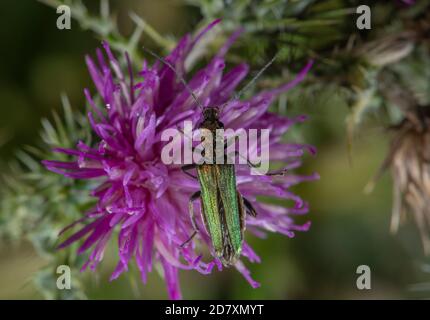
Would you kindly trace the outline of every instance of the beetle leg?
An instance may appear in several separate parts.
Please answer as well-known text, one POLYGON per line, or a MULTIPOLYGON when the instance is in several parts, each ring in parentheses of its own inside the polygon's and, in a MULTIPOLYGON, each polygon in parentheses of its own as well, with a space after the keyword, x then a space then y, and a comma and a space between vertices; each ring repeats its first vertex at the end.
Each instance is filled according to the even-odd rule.
MULTIPOLYGON (((248 165, 249 166, 254 168, 258 168, 258 167, 250 162, 249 159, 248 159, 241 154, 240 153, 238 150, 235 150, 234 153, 235 156, 239 156, 246 160, 248 165)), ((226 155, 226 158, 229 158, 230 156, 230 154, 226 155)))
MULTIPOLYGON (((197 149, 196 147, 192 146, 191 145, 191 150, 193 154, 197 151, 200 155, 201 153, 206 162, 206 159, 202 153, 203 151, 204 153, 204 149, 197 149)), ((188 137, 189 139, 193 140, 191 136, 186 135, 183 129, 177 125, 176 127, 178 131, 180 131, 184 137, 188 137)), ((192 168, 191 166, 190 168, 192 168)), ((185 170, 187 170, 186 168, 185 170)))
POLYGON ((264 175, 268 176, 285 176, 285 175, 287 172, 287 170, 285 169, 282 170, 277 172, 269 172, 264 175))
POLYGON ((183 243, 182 243, 180 247, 182 248, 192 240, 199 230, 198 226, 195 219, 194 210, 194 201, 200 198, 201 193, 200 191, 196 191, 190 198, 189 203, 189 212, 190 218, 194 231, 190 237, 183 243))
POLYGON ((254 217, 258 216, 257 215, 257 213, 250 201, 245 198, 246 197, 242 197, 243 199, 243 201, 248 213, 249 214, 254 217))
MULTIPOLYGON (((280 171, 270 172, 269 172, 263 175, 270 176, 286 176, 284 175, 288 172, 286 171, 288 170, 284 169, 280 171)), ((236 155, 234 156, 239 156, 245 159, 246 159, 248 166, 258 169, 260 167, 250 162, 249 159, 245 158, 244 156, 239 153, 239 151, 235 150, 234 154, 236 155)), ((230 156, 228 155, 227 155, 226 158, 230 156)))
POLYGON ((245 199, 237 190, 237 196, 239 208, 239 212, 240 222, 241 229, 242 239, 244 238, 245 225, 245 221, 246 211, 244 206, 245 202, 244 203, 245 199))
POLYGON ((197 177, 189 172, 188 171, 195 168, 197 166, 194 164, 187 164, 189 165, 185 165, 181 167, 181 170, 186 174, 191 177, 195 179, 197 179, 197 177))

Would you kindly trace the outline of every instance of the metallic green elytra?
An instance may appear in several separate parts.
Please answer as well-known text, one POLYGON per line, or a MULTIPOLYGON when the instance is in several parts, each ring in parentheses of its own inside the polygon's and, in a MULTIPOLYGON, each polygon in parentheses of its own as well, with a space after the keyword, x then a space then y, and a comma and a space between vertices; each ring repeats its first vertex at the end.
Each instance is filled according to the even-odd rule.
MULTIPOLYGON (((235 166, 231 164, 216 164, 216 149, 214 148, 213 156, 214 158, 213 164, 188 165, 183 167, 184 172, 195 167, 197 171, 197 176, 201 190, 192 195, 189 205, 190 214, 194 227, 196 231, 193 235, 187 242, 191 240, 198 230, 193 211, 193 201, 200 199, 201 203, 201 213, 206 230, 210 237, 216 255, 225 266, 229 266, 234 264, 240 256, 243 244, 245 225, 245 216, 246 211, 255 217, 256 213, 250 202, 243 198, 237 189, 236 184, 235 166)), ((214 107, 206 107, 203 112, 203 120, 199 128, 209 130, 212 134, 213 139, 215 139, 217 129, 223 129, 224 125, 218 120, 218 108, 214 107)), ((215 140, 210 146, 216 146, 215 140)))

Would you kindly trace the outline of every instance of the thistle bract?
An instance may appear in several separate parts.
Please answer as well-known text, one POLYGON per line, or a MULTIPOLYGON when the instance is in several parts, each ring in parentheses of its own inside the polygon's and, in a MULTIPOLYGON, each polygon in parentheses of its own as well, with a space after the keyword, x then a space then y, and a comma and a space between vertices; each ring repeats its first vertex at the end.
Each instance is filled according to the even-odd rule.
MULTIPOLYGON (((128 67, 123 69, 107 43, 103 43, 104 51, 97 49, 96 60, 86 57, 89 72, 104 104, 96 104, 88 89, 84 92, 92 110, 87 116, 98 141, 93 147, 77 141, 76 149, 56 148, 55 152, 65 153, 73 158, 71 162, 44 161, 45 168, 73 179, 97 179, 100 185, 90 193, 97 199, 97 205, 84 215, 82 219, 65 229, 82 227, 58 247, 63 248, 77 241, 82 240, 78 253, 90 251, 89 258, 82 269, 94 269, 101 260, 108 241, 118 231, 119 262, 110 279, 114 279, 127 270, 131 259, 135 259, 144 284, 155 263, 161 265, 170 299, 180 299, 181 294, 178 276, 179 270, 196 270, 203 274, 209 274, 215 266, 221 271, 223 265, 215 258, 205 262, 202 256, 202 247, 206 247, 214 256, 209 237, 202 227, 199 235, 185 247, 180 247, 194 231, 188 213, 188 203, 190 195, 199 189, 198 182, 183 173, 179 165, 165 165, 160 158, 161 151, 165 143, 160 138, 162 131, 171 128, 177 128, 185 119, 197 124, 201 118, 201 112, 189 93, 171 69, 158 61, 150 67, 146 61, 138 73, 134 73, 127 55, 128 67)), ((292 215, 308 213, 308 205, 298 196, 289 191, 289 187, 300 182, 318 178, 317 174, 306 176, 288 174, 279 178, 251 175, 249 168, 239 166, 236 171, 238 190, 250 200, 258 213, 257 217, 247 217, 247 231, 261 237, 267 232, 277 232, 293 238, 295 231, 307 231, 311 223, 297 225, 293 222, 292 215), (256 195, 280 197, 294 201, 293 207, 289 208, 257 202, 256 195)), ((234 99, 226 105, 220 117, 226 128, 236 129, 241 128, 270 129, 270 162, 282 162, 288 170, 299 168, 303 152, 315 153, 314 148, 308 145, 282 143, 281 138, 291 125, 305 120, 305 116, 288 118, 267 111, 278 95, 296 86, 307 74, 313 62, 309 62, 292 82, 259 93, 244 101, 234 99)), ((185 35, 165 59, 188 81, 190 88, 204 105, 220 105, 228 101, 238 85, 248 72, 248 66, 243 62, 225 73, 225 54, 240 32, 234 33, 211 61, 203 68, 190 77, 186 77, 185 62, 196 43, 219 21, 215 21, 195 36, 185 35)), ((239 261, 234 266, 254 288, 260 284, 253 280, 243 262, 239 261)), ((260 262, 259 258, 246 242, 241 255, 252 262, 260 262)))

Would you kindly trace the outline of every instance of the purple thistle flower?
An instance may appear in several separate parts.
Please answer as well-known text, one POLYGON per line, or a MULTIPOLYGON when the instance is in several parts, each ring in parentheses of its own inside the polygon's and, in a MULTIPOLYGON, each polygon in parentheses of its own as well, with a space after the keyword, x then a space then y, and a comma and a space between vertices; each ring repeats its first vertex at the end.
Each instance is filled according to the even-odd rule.
MULTIPOLYGON (((167 66, 157 61, 151 68, 145 61, 142 69, 137 75, 133 74, 130 61, 127 55, 128 68, 126 77, 108 45, 103 43, 107 62, 101 50, 97 50, 97 63, 88 56, 86 60, 92 79, 106 107, 101 108, 96 105, 89 92, 85 90, 86 97, 92 109, 88 116, 92 128, 100 140, 93 148, 80 141, 75 149, 58 148, 53 151, 73 156, 72 162, 42 161, 47 169, 73 179, 100 179, 100 185, 90 193, 98 199, 97 205, 81 219, 66 229, 85 222, 85 226, 59 245, 63 248, 81 239, 85 239, 79 248, 78 254, 91 249, 90 257, 82 268, 94 270, 103 257, 104 250, 115 229, 118 229, 119 262, 110 279, 114 279, 127 270, 130 260, 134 258, 144 284, 155 263, 161 264, 170 299, 181 299, 178 275, 180 269, 195 270, 203 274, 209 274, 215 266, 220 270, 224 267, 217 258, 205 263, 196 247, 197 240, 203 242, 214 256, 210 240, 199 217, 198 222, 202 231, 188 246, 180 247, 194 231, 188 213, 188 203, 190 195, 199 189, 198 182, 184 174, 178 165, 164 165, 160 158, 161 150, 164 144, 160 138, 162 130, 176 127, 186 119, 198 123, 201 119, 201 112, 189 93, 167 66)), ((247 230, 262 238, 268 232, 277 232, 293 238, 295 231, 307 231, 311 223, 296 225, 290 216, 308 213, 308 204, 290 191, 289 187, 301 182, 317 179, 318 175, 303 176, 290 174, 278 178, 263 176, 251 175, 249 168, 238 166, 236 174, 239 192, 250 200, 258 213, 257 217, 247 217, 247 230), (273 196, 291 200, 296 204, 291 208, 260 203, 255 200, 257 195, 273 196)), ((271 130, 270 139, 270 161, 285 163, 287 169, 295 169, 301 165, 301 156, 307 151, 314 155, 315 149, 308 145, 281 143, 281 138, 291 125, 304 121, 307 117, 288 118, 266 111, 278 95, 294 87, 305 77, 312 65, 312 60, 300 72, 294 80, 275 89, 261 92, 246 101, 233 100, 226 105, 220 117, 226 128, 266 128, 271 130)), ((206 67, 198 71, 189 82, 189 86, 204 105, 220 105, 228 101, 237 86, 248 72, 248 65, 241 63, 224 74, 225 65, 224 56, 240 33, 236 31, 206 67)), ((193 39, 189 34, 182 38, 176 47, 166 58, 181 75, 185 74, 184 62, 199 39, 219 21, 217 19, 193 39)), ((259 286, 241 260, 234 266, 254 288, 259 286)), ((260 258, 245 241, 241 254, 251 262, 260 262, 260 258)))

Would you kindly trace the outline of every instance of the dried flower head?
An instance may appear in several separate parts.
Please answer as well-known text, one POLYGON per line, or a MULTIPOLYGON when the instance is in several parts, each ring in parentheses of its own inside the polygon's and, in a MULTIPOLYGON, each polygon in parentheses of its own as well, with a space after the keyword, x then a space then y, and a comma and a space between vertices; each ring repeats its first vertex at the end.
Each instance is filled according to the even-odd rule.
POLYGON ((403 120, 397 125, 392 127, 394 134, 388 154, 377 174, 371 183, 366 187, 366 191, 372 191, 375 180, 379 178, 386 169, 390 168, 393 179, 393 201, 390 231, 395 234, 406 220, 407 213, 411 213, 418 227, 425 254, 430 254, 430 107, 419 106, 417 101, 412 92, 398 84, 393 83, 389 86, 381 86, 384 97, 401 111, 404 116, 403 120))
MULTIPOLYGON (((119 262, 110 279, 114 279, 127 270, 131 259, 135 259, 144 284, 155 263, 161 265, 170 298, 181 299, 178 270, 196 270, 203 274, 210 274, 215 265, 220 271, 223 266, 217 258, 205 263, 202 258, 201 249, 205 245, 215 258, 210 240, 202 224, 200 228, 201 232, 188 246, 180 247, 194 231, 188 212, 188 203, 190 195, 199 189, 198 182, 185 175, 177 165, 166 165, 159 159, 164 142, 159 138, 163 130, 176 127, 186 119, 198 124, 201 119, 201 112, 189 93, 170 68, 158 61, 151 67, 145 62, 139 74, 134 74, 127 55, 128 68, 125 75, 108 44, 104 43, 107 61, 101 50, 97 51, 97 64, 91 57, 86 59, 90 74, 104 103, 102 107, 97 105, 87 89, 84 93, 93 110, 88 116, 92 128, 99 140, 95 146, 90 146, 78 141, 76 149, 58 148, 54 150, 74 157, 71 162, 44 161, 45 168, 73 179, 98 179, 100 185, 90 193, 98 200, 97 205, 80 220, 68 228, 83 224, 82 228, 59 246, 63 248, 81 239, 85 239, 77 252, 92 251, 83 269, 89 268, 93 270, 102 259, 105 248, 114 231, 118 229, 119 262)), ((280 233, 292 238, 295 231, 306 231, 311 224, 296 225, 291 216, 308 213, 308 205, 298 196, 289 191, 289 187, 303 181, 317 179, 318 175, 303 176, 288 174, 280 178, 250 175, 249 169, 238 167, 236 172, 239 191, 251 201, 258 213, 257 218, 247 217, 247 230, 262 238, 267 231, 280 233), (289 208, 257 202, 256 195, 274 196, 293 200, 294 206, 289 208)), ((275 89, 263 91, 244 101, 235 99, 226 105, 220 117, 226 128, 270 128, 270 161, 281 162, 289 169, 298 168, 305 150, 315 154, 314 148, 308 145, 282 143, 281 138, 291 125, 305 120, 304 116, 288 118, 268 112, 268 108, 278 95, 296 86, 307 74, 313 63, 309 62, 293 81, 275 89)), ((240 33, 236 31, 209 64, 190 77, 188 84, 200 101, 207 105, 219 105, 229 100, 235 89, 248 72, 248 65, 241 63, 224 74, 225 64, 224 55, 240 33)), ((194 37, 187 35, 181 39, 175 49, 165 58, 185 78, 185 60, 201 37, 219 21, 215 21, 194 37)), ((234 267, 256 288, 259 284, 250 277, 250 273, 241 260, 234 267)), ((244 243, 242 255, 253 263, 261 260, 248 244, 244 243)))
POLYGON ((419 229, 425 254, 430 254, 430 144, 430 115, 429 108, 422 107, 417 109, 422 113, 419 121, 406 119, 398 126, 396 136, 393 141, 391 146, 390 157, 392 175, 394 180, 394 195, 393 210, 391 224, 391 232, 397 232, 400 224, 405 221, 405 216, 407 212, 411 212, 419 229))

